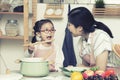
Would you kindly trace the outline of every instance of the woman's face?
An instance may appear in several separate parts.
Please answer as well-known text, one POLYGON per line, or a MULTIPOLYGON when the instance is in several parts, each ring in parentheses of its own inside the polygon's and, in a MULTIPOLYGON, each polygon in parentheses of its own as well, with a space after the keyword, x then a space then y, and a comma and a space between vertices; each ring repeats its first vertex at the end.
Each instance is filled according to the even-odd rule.
POLYGON ((55 29, 54 29, 53 25, 49 22, 44 24, 43 24, 40 31, 40 36, 42 41, 51 40, 54 38, 55 29))
POLYGON ((82 27, 80 27, 80 26, 76 28, 73 24, 69 23, 68 24, 68 28, 70 32, 71 32, 74 37, 81 36, 82 32, 82 27))

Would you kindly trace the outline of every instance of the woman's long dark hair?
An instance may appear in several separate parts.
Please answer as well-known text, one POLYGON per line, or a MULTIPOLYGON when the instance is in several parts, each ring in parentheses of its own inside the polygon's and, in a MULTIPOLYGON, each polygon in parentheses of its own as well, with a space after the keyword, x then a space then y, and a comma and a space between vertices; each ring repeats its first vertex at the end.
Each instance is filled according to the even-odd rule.
POLYGON ((34 32, 34 35, 31 42, 33 43, 37 42, 36 35, 37 32, 40 32, 42 25, 49 22, 50 23, 53 25, 52 21, 48 19, 44 19, 37 21, 34 26, 33 28, 34 32))
POLYGON ((108 33, 111 38, 113 38, 112 32, 111 31, 106 25, 101 22, 96 21, 93 16, 92 14, 87 8, 83 7, 79 7, 72 9, 68 14, 68 22, 72 23, 76 28, 79 26, 83 27, 84 32, 87 33, 94 32, 95 30, 95 28, 100 29, 108 33))

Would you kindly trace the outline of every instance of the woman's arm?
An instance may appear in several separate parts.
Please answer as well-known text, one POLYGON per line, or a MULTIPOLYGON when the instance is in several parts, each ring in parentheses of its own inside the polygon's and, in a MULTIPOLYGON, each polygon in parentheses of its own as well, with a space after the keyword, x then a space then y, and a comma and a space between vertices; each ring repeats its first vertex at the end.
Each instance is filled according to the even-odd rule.
MULTIPOLYGON (((104 70, 105 72, 106 69, 108 57, 108 51, 103 51, 103 53, 102 53, 96 57, 96 65, 95 66, 99 67, 100 70, 104 70)), ((79 67, 86 67, 91 68, 91 66, 86 66, 82 64, 79 64, 79 67)), ((92 65, 92 67, 93 67, 93 66, 92 65)))
POLYGON ((103 51, 101 54, 96 57, 96 66, 98 66, 100 70, 106 70, 107 63, 108 57, 108 51, 103 51))

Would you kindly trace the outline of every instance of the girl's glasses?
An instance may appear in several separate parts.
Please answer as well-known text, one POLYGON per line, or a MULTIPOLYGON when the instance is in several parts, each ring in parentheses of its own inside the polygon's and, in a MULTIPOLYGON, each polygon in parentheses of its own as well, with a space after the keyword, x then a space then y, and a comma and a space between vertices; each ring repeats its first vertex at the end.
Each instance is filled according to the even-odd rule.
POLYGON ((53 29, 49 30, 50 29, 44 29, 46 30, 41 30, 39 31, 43 32, 47 34, 49 33, 53 33, 57 30, 53 29))

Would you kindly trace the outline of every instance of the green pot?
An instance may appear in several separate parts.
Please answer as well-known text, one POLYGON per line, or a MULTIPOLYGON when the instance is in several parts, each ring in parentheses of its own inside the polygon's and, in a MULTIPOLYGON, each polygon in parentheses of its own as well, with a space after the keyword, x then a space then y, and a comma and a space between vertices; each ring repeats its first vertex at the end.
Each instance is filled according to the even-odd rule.
POLYGON ((40 76, 47 76, 49 73, 49 69, 48 62, 46 61, 39 60, 39 58, 27 58, 22 60, 21 61, 21 66, 20 70, 21 74, 23 74, 25 76, 37 76, 35 77, 40 76))

